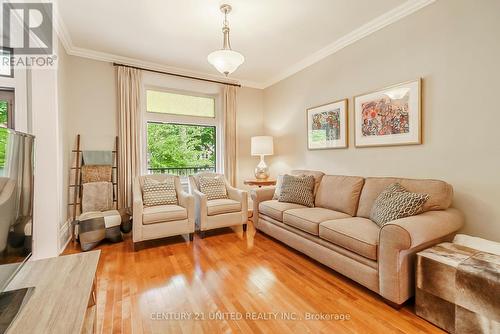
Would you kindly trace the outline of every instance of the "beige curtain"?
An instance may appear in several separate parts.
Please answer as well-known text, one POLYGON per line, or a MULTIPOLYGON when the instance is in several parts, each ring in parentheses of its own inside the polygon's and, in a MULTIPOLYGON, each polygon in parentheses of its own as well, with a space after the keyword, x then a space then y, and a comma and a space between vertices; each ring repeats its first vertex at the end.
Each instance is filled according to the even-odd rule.
POLYGON ((223 91, 224 125, 224 154, 223 158, 224 164, 224 173, 227 179, 232 186, 236 186, 236 118, 237 102, 236 104, 237 87, 233 86, 225 85, 223 91))
POLYGON ((118 66, 117 71, 118 97, 118 134, 119 138, 118 159, 119 166, 118 171, 118 208, 132 208, 132 187, 134 178, 139 175, 141 167, 141 116, 140 103, 141 81, 141 71, 136 69, 126 67, 118 66))

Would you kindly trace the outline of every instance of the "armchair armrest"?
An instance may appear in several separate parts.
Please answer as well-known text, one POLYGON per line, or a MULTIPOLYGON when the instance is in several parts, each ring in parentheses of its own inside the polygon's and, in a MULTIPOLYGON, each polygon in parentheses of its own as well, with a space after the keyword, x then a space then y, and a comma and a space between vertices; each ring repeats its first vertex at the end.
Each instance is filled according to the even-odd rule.
POLYGON ((196 189, 192 188, 192 194, 194 195, 195 203, 195 217, 196 225, 199 227, 200 231, 203 231, 205 227, 206 223, 207 215, 207 196, 196 189))
POLYGON ((451 208, 443 211, 430 211, 417 215, 396 220, 383 226, 379 235, 379 286, 380 294, 385 298, 397 304, 401 304, 414 294, 414 258, 416 253, 435 244, 452 239, 453 235, 464 225, 464 215, 458 210, 451 208))
POLYGON ((184 191, 182 191, 177 193, 179 205, 187 209, 189 208, 190 203, 194 201, 194 196, 184 191))
POLYGON ((194 196, 184 191, 180 191, 182 192, 178 192, 178 199, 179 205, 183 207, 187 210, 189 223, 192 224, 193 228, 193 233, 194 231, 195 217, 195 201, 194 196))
POLYGON ((264 201, 270 200, 274 197, 275 188, 274 186, 270 187, 259 188, 251 191, 251 198, 253 202, 253 214, 252 219, 255 226, 257 226, 258 221, 259 217, 259 204, 264 201))
POLYGON ((135 178, 133 185, 133 225, 133 241, 135 242, 142 241, 142 225, 143 205, 142 192, 138 178, 135 178))
POLYGON ((228 195, 229 198, 233 200, 237 201, 241 203, 242 223, 242 224, 246 224, 248 221, 248 192, 245 190, 238 189, 230 185, 226 182, 226 188, 228 195))
POLYGON ((230 199, 243 203, 244 202, 246 202, 248 206, 248 193, 247 191, 238 189, 227 184, 226 183, 226 188, 228 195, 230 199))

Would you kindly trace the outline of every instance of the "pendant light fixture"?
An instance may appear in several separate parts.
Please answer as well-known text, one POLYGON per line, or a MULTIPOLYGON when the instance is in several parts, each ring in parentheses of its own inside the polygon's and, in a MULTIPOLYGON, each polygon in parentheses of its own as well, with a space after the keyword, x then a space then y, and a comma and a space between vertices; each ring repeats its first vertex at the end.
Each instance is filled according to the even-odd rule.
POLYGON ((207 58, 208 62, 216 68, 219 72, 224 74, 226 77, 237 69, 244 61, 244 56, 238 52, 232 50, 231 48, 229 36, 230 28, 227 19, 227 15, 231 12, 232 8, 229 4, 224 4, 219 7, 221 11, 224 15, 224 19, 222 31, 223 33, 223 49, 215 51, 209 54, 207 58))

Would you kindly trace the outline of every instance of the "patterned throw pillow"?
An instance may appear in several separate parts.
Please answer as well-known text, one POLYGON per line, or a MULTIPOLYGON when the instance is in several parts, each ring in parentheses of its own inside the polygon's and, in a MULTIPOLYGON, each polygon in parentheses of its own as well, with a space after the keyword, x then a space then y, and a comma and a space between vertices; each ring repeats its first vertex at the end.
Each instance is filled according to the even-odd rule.
POLYGON ((146 177, 144 181, 143 190, 143 198, 144 206, 174 205, 178 204, 176 191, 175 186, 175 180, 173 177, 169 177, 162 181, 161 181, 146 177))
POLYGON ((300 176, 284 175, 281 186, 281 191, 279 195, 278 201, 299 204, 309 207, 314 207, 314 189, 315 181, 313 175, 306 176, 304 175, 300 176))
POLYGON ((227 199, 228 197, 224 178, 221 176, 201 176, 199 179, 200 192, 206 195, 207 200, 222 199, 227 199))
POLYGON ((429 198, 429 194, 411 193, 398 183, 394 183, 389 186, 378 196, 373 205, 370 217, 375 223, 381 227, 389 222, 394 220, 411 216, 418 214, 422 211, 422 207, 429 198))

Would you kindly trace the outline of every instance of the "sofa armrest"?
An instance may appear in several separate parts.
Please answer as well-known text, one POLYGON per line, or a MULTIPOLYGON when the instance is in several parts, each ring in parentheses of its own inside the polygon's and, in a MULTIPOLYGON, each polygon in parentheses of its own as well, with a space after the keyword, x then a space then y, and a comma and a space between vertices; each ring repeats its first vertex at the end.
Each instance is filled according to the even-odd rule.
POLYGON ((133 220, 133 241, 136 242, 142 241, 142 226, 143 204, 142 192, 138 178, 135 178, 133 185, 133 220))
POLYGON ((195 201, 194 196, 184 191, 182 191, 178 193, 178 197, 179 205, 183 207, 187 210, 188 216, 188 221, 191 226, 192 224, 192 232, 194 232, 195 216, 195 201))
POLYGON ((397 304, 401 304, 414 295, 414 258, 416 253, 441 242, 451 240, 455 233, 464 225, 464 217, 460 211, 451 208, 443 211, 430 211, 414 216, 399 219, 384 225, 379 234, 379 286, 380 294, 385 298, 397 304))
POLYGON ((270 200, 273 198, 275 190, 275 189, 274 185, 270 187, 259 188, 251 191, 251 198, 253 202, 253 213, 252 220, 255 226, 257 226, 259 217, 259 205, 260 203, 265 201, 270 200))

